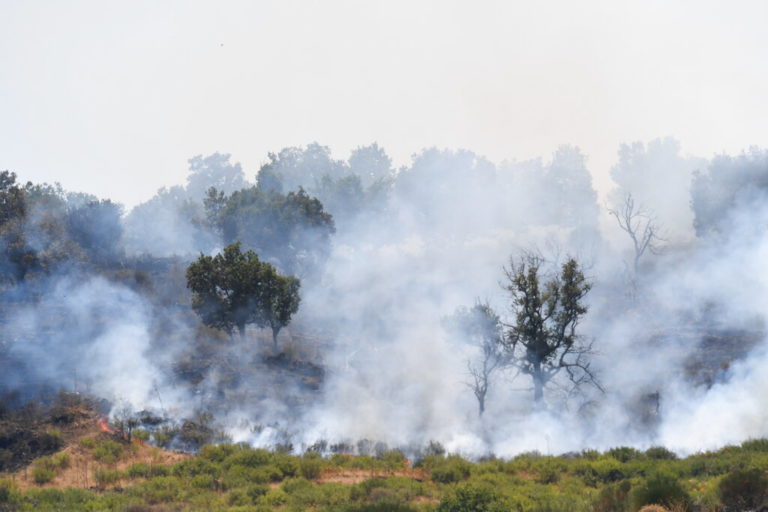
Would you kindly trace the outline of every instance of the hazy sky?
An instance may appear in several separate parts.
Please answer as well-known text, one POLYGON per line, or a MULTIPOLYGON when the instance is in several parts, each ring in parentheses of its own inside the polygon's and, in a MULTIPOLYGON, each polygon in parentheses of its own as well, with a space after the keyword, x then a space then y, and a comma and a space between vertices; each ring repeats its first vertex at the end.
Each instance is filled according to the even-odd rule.
POLYGON ((288 1, 198 2, 150 1, 36 2, 0 0, 0 168, 16 171, 24 180, 61 182, 63 186, 134 204, 150 197, 158 187, 184 182, 189 156, 217 151, 231 153, 252 178, 269 151, 314 141, 331 146, 336 157, 346 158, 350 149, 378 140, 400 165, 424 146, 466 147, 495 160, 550 155, 562 142, 581 146, 603 189, 619 143, 670 135, 679 138, 685 152, 705 156, 721 151, 736 152, 752 144, 768 146, 768 30, 768 2, 578 1, 288 1))

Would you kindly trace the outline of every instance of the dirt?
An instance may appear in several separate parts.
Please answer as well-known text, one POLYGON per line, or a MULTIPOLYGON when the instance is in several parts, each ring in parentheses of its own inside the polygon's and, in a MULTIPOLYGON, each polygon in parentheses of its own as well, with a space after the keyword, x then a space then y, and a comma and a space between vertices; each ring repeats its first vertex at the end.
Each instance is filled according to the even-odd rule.
POLYGON ((428 480, 428 474, 421 470, 415 469, 384 471, 378 471, 358 469, 327 468, 316 482, 321 483, 327 483, 354 484, 359 483, 372 478, 384 478, 396 476, 410 478, 420 481, 428 480))

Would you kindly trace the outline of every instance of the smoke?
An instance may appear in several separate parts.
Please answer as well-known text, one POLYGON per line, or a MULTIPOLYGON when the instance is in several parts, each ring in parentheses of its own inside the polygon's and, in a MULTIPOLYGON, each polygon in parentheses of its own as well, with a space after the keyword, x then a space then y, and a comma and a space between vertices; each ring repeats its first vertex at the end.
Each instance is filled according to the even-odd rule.
MULTIPOLYGON (((151 409, 185 418, 209 410, 234 440, 262 445, 289 442, 300 448, 321 441, 352 444, 365 439, 395 447, 416 447, 438 440, 449 450, 471 455, 494 454, 505 456, 534 449, 548 454, 629 444, 642 448, 662 444, 683 454, 766 435, 764 375, 768 359, 763 339, 768 291, 765 231, 768 221, 768 204, 762 194, 719 194, 720 215, 705 217, 691 210, 692 202, 705 212, 707 180, 744 187, 739 167, 765 179, 759 150, 732 161, 733 178, 704 159, 680 155, 677 143, 667 139, 621 147, 613 174, 618 184, 611 201, 631 193, 668 228, 659 254, 644 253, 635 274, 631 242, 599 205, 585 157, 577 148, 562 146, 548 159, 495 164, 469 151, 428 149, 414 156, 411 165, 393 173, 389 159, 380 147, 357 148, 348 163, 332 159, 326 147, 289 148, 273 156, 258 174, 273 187, 300 187, 327 200, 338 227, 321 269, 302 276, 302 305, 293 322, 280 337, 281 351, 273 353, 266 334, 250 328, 245 339, 231 339, 201 326, 190 310, 183 269, 195 254, 212 252, 222 243, 198 197, 207 183, 244 183, 240 166, 228 164, 228 155, 194 159, 194 195, 179 187, 162 191, 124 217, 123 258, 116 266, 89 273, 62 264, 13 295, 27 299, 5 304, 4 360, 15 363, 1 381, 7 389, 26 389, 31 396, 48 386, 93 392, 137 410, 151 409), (579 259, 595 286, 587 297, 590 309, 578 331, 594 343, 593 364, 605 392, 587 385, 573 391, 564 380, 545 390, 546 408, 533 408, 530 380, 507 369, 493 373, 484 414, 479 418, 467 363, 480 356, 478 347, 446 326, 445 320, 459 308, 486 301, 507 325, 513 321, 502 268, 524 251, 536 251, 544 257, 551 272, 570 255, 579 259)), ((56 232, 46 231, 45 245, 34 238, 35 247, 49 247, 56 232)), ((314 236, 308 228, 307 240, 291 242, 306 247, 314 236)))

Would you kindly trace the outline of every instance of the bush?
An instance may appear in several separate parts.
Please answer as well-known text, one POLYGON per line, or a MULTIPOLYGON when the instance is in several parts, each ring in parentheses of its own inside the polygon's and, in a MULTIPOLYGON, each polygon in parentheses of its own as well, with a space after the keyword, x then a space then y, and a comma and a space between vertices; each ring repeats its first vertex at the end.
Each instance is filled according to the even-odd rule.
POLYGON ((122 475, 119 471, 110 469, 97 469, 94 473, 94 478, 97 483, 100 487, 117 483, 120 479, 122 475))
POLYGON ((123 445, 112 440, 103 440, 105 441, 98 442, 93 450, 93 456, 100 461, 107 464, 113 464, 117 461, 123 450, 123 445))
POLYGON ((430 478, 434 481, 440 483, 449 483, 461 481, 469 477, 471 470, 471 464, 460 457, 454 455, 436 462, 432 465, 430 478))
POLYGON ((656 460, 676 460, 677 456, 674 452, 662 446, 656 446, 648 449, 645 453, 646 457, 656 460))
POLYGON ((442 499, 437 509, 438 512, 478 512, 482 511, 493 512, 500 512, 509 510, 500 497, 494 490, 488 487, 469 484, 465 484, 456 488, 454 492, 442 499))
POLYGON ((97 440, 93 437, 83 437, 78 440, 78 444, 84 448, 91 449, 95 448, 97 443, 97 440))
POLYGON ((741 444, 741 448, 746 451, 763 452, 768 452, 768 439, 761 438, 759 439, 752 439, 745 441, 741 444))
POLYGON ((318 478, 321 474, 323 467, 323 461, 318 458, 302 458, 299 463, 299 474, 306 479, 310 480, 318 478))
POLYGON ((603 488, 598 495, 593 505, 594 512, 625 512, 628 501, 631 484, 626 480, 619 483, 608 485, 603 488))
POLYGON ((718 495, 723 504, 730 510, 742 510, 757 509, 763 505, 768 497, 768 479, 765 472, 756 468, 745 470, 736 470, 726 475, 720 482, 718 486, 718 495))
POLYGON ((55 476, 55 473, 53 469, 46 467, 42 465, 38 465, 33 467, 32 472, 33 479, 35 483, 39 484, 43 484, 52 481, 55 476))
POLYGON ((688 508, 691 503, 691 499, 688 493, 674 476, 666 472, 656 472, 650 476, 638 486, 632 490, 630 498, 630 510, 635 511, 645 505, 658 504, 662 505, 668 508, 688 508))
POLYGON ((620 462, 625 463, 631 460, 638 459, 642 457, 642 453, 634 448, 628 447, 617 447, 609 450, 604 453, 608 456, 612 457, 620 462))

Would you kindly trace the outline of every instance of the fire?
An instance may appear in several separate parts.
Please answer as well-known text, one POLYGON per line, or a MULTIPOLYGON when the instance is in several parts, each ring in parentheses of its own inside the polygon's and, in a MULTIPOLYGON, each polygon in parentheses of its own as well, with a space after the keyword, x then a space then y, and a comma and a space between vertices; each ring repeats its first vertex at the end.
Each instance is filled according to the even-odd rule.
POLYGON ((97 420, 97 426, 99 427, 100 431, 107 433, 113 433, 112 429, 110 428, 107 420, 105 416, 100 416, 97 420))

